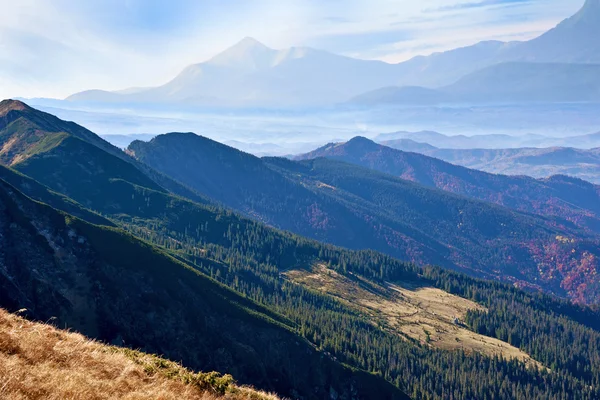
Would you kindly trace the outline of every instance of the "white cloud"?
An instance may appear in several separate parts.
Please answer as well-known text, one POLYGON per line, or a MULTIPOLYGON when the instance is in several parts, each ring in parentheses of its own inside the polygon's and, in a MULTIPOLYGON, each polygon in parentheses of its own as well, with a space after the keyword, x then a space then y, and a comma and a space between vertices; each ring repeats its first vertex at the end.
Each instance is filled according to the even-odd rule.
POLYGON ((574 12, 584 1, 538 0, 507 6, 495 5, 470 9, 453 8, 447 6, 474 1, 414 0, 127 0, 0 0, 3 16, 0 20, 0 97, 63 97, 77 91, 91 88, 116 89, 133 86, 146 86, 164 83, 189 64, 203 61, 246 36, 252 36, 268 45, 279 48, 295 45, 309 45, 362 58, 374 58, 397 62, 417 54, 443 50, 488 39, 527 38, 543 31, 574 12), (433 12, 442 8, 451 10, 433 12))

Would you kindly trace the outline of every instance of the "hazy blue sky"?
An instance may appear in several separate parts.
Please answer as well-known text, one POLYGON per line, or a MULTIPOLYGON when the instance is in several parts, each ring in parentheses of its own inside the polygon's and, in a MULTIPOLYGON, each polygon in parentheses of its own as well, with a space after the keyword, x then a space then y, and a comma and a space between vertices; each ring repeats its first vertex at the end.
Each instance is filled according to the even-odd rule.
POLYGON ((150 86, 164 83, 189 64, 203 61, 246 36, 251 36, 271 47, 309 46, 360 58, 398 62, 419 54, 427 54, 491 39, 518 40, 531 38, 552 27, 582 6, 584 0, 20 0, 0 0, 0 97, 63 97, 77 91, 90 88, 117 89, 133 86, 150 86))

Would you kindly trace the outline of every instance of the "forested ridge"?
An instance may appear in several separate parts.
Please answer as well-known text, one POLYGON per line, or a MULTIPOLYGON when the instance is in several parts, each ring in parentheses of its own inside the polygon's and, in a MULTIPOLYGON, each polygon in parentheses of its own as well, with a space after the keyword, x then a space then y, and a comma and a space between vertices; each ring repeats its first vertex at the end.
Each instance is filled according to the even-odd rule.
MULTIPOLYGON (((596 384, 600 373, 598 358, 600 336, 595 321, 600 321, 600 314, 596 311, 545 295, 527 293, 507 285, 478 280, 434 267, 421 268, 372 251, 354 251, 344 250, 271 229, 228 213, 218 212, 209 219, 194 220, 195 211, 184 209, 195 205, 186 202, 170 204, 167 209, 182 212, 176 221, 161 218, 146 222, 126 217, 119 222, 134 234, 165 247, 225 284, 293 320, 303 336, 340 360, 382 375, 416 398, 454 398, 459 399, 482 398, 594 398, 599 395, 596 384), (539 371, 516 362, 490 358, 473 353, 440 351, 412 342, 370 324, 364 316, 327 296, 293 284, 282 278, 281 272, 292 268, 308 268, 317 261, 322 262, 341 273, 355 273, 377 281, 410 282, 433 286, 475 301, 488 307, 489 313, 470 314, 465 322, 471 329, 503 340, 523 349, 551 370, 539 371), (489 323, 489 331, 481 332, 482 323, 476 320, 494 316, 494 327, 489 323), (521 339, 517 339, 515 320, 537 329, 519 330, 521 339), (215 261, 210 263, 201 260, 199 256, 215 261), (556 330, 564 331, 565 335, 555 335, 556 330), (513 332, 510 341, 504 332, 513 332), (574 340, 582 345, 573 347, 574 340)), ((143 201, 161 208, 160 194, 147 192, 143 201)))
POLYGON ((38 321, 50 322, 63 328, 67 327, 104 342, 161 355, 197 371, 217 371, 234 375, 240 382, 295 398, 326 398, 332 391, 346 398, 403 400, 407 395, 379 377, 338 363, 297 334, 294 323, 274 310, 263 306, 215 281, 184 262, 175 259, 164 251, 126 233, 119 228, 93 225, 28 199, 4 181, 0 181, 0 304, 8 310, 38 321))
MULTIPOLYGON (((427 183, 413 182, 350 163, 321 158, 297 162, 281 158, 258 158, 192 133, 171 133, 159 136, 148 142, 134 141, 128 149, 136 159, 245 215, 310 238, 353 249, 374 249, 400 259, 421 264, 432 264, 463 271, 474 276, 497 279, 527 287, 544 290, 590 304, 597 302, 600 285, 596 272, 600 267, 600 235, 552 212, 554 204, 565 204, 574 189, 564 188, 557 182, 553 187, 531 179, 506 179, 501 176, 480 177, 482 173, 462 168, 459 175, 474 193, 486 193, 484 200, 438 189, 427 183), (490 203, 492 198, 504 199, 516 209, 490 203), (525 201, 512 193, 522 194, 531 188, 532 198, 525 201), (539 213, 527 204, 550 204, 539 213)), ((576 214, 575 221, 591 221, 597 206, 582 210, 586 204, 575 202, 576 206, 567 207, 576 214)), ((355 147, 364 147, 361 140, 355 139, 355 147)), ((452 166, 447 174, 455 173, 452 166)))
POLYGON ((318 158, 326 158, 351 163, 416 182, 425 186, 438 188, 450 192, 502 205, 514 209, 567 220, 594 230, 599 230, 600 190, 598 186, 577 178, 560 175, 551 176, 545 179, 536 179, 526 176, 511 176, 503 174, 493 174, 456 165, 415 152, 407 152, 383 145, 363 137, 355 137, 347 142, 329 144, 309 153, 296 157, 297 160, 308 160, 318 158))

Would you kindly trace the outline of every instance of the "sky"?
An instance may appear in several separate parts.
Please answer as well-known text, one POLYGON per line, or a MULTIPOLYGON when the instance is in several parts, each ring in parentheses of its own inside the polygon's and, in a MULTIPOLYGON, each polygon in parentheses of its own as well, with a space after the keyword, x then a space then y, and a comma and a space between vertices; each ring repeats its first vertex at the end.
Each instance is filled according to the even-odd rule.
POLYGON ((132 87, 157 86, 170 80, 186 66, 204 61, 233 45, 244 37, 252 37, 273 48, 279 49, 295 46, 308 46, 358 58, 400 62, 417 55, 426 55, 476 43, 483 40, 526 40, 539 35, 574 13, 584 4, 583 0, 86 0, 0 0, 0 98, 27 97, 63 98, 78 91, 90 89, 116 90, 132 87))

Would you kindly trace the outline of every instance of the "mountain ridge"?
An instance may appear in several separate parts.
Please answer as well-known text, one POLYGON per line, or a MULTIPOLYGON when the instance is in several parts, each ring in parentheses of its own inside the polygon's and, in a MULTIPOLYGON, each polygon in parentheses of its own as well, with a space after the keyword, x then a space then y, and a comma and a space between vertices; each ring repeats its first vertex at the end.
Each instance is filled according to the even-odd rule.
POLYGON ((448 135, 440 133, 436 131, 429 131, 428 130, 415 132, 402 131, 379 134, 371 139, 381 144, 391 143, 395 140, 402 139, 409 139, 417 143, 432 145, 434 143, 436 148, 447 149, 465 150, 480 149, 498 150, 521 148, 566 147, 588 150, 593 150, 600 147, 600 134, 596 133, 579 135, 560 138, 552 137, 536 134, 528 134, 520 136, 513 136, 506 134, 487 134, 468 136, 460 134, 458 135, 448 135))
MULTIPOLYGON (((554 205, 542 216, 538 206, 537 214, 522 215, 513 210, 442 191, 429 181, 428 185, 410 182, 341 162, 295 162, 278 158, 259 158, 190 134, 184 134, 188 141, 178 143, 179 134, 169 134, 147 143, 136 141, 130 149, 138 159, 229 207, 273 226, 323 241, 355 249, 371 248, 412 262, 436 264, 458 269, 467 268, 471 273, 497 276, 497 270, 486 266, 508 264, 508 255, 501 261, 487 259, 486 240, 513 241, 498 226, 513 226, 515 231, 530 231, 516 248, 529 241, 526 236, 553 241, 556 236, 571 236, 563 232, 581 229, 573 222, 556 216, 558 211, 552 212, 554 205), (487 209, 490 216, 489 221, 470 219, 483 209, 487 209), (463 227, 460 240, 456 235, 456 225, 463 227), (470 228, 465 228, 467 222, 461 215, 468 215, 470 228), (175 163, 173 159, 184 159, 186 163, 175 163), (463 207, 464 214, 453 212, 463 207), (532 218, 527 227, 521 223, 532 218), (435 219, 437 227, 429 226, 435 219), (369 186, 373 192, 364 191, 369 186)), ((595 228, 597 217, 590 211, 572 211, 573 220, 589 229, 595 228)), ((354 142, 363 142, 375 147, 379 145, 360 137, 354 142)), ((589 234, 571 232, 584 237, 589 234)), ((523 285, 526 280, 516 278, 523 285)))
MULTIPOLYGON (((179 195, 191 198, 196 201, 204 203, 208 201, 197 193, 140 163, 121 150, 82 126, 70 121, 64 121, 51 114, 37 110, 20 101, 14 100, 6 100, 2 102, 3 115, 0 115, 0 164, 11 166, 17 168, 45 168, 44 164, 50 162, 49 157, 63 157, 70 162, 77 162, 82 165, 94 163, 94 159, 78 159, 73 155, 87 153, 84 147, 92 146, 89 151, 98 157, 102 158, 113 157, 114 161, 108 167, 113 169, 134 183, 138 183, 155 189, 166 190, 179 195), (60 143, 71 144, 70 153, 61 154, 60 143)), ((83 172, 81 185, 83 190, 86 179, 89 183, 91 172, 90 167, 78 170, 83 172)), ((45 170, 54 174, 53 180, 60 171, 45 170)), ((88 190, 93 192, 98 190, 91 186, 88 190)), ((49 175, 44 179, 51 179, 49 175)), ((78 197, 71 193, 72 197, 78 197)))
POLYGON ((320 157, 326 157, 363 166, 429 186, 478 199, 497 203, 517 210, 564 218, 580 223, 595 231, 600 230, 600 209, 590 197, 595 197, 600 204, 600 186, 595 186, 587 182, 581 181, 568 190, 558 191, 559 187, 548 187, 544 182, 552 182, 553 177, 545 181, 531 178, 495 175, 458 166, 421 154, 405 152, 381 145, 363 137, 356 137, 345 143, 327 145, 310 153, 298 156, 297 160, 305 160, 320 157), (589 193, 585 196, 573 196, 572 191, 576 186, 584 193, 589 193))
POLYGON ((469 168, 497 174, 530 176, 537 179, 546 178, 553 175, 566 175, 582 179, 597 185, 600 184, 600 179, 598 175, 600 170, 600 149, 582 149, 558 146, 545 148, 530 147, 500 148, 485 149, 481 148, 439 148, 410 139, 382 140, 383 145, 399 150, 417 153, 440 159, 447 162, 469 168))
MULTIPOLYGON (((555 217, 551 210, 566 206, 552 204, 548 216, 524 215, 479 200, 475 201, 442 191, 430 184, 429 188, 348 164, 320 162, 311 164, 294 163, 279 159, 260 159, 210 140, 188 133, 159 136, 148 143, 136 142, 128 149, 137 158, 136 163, 190 187, 210 199, 203 204, 221 204, 265 223, 319 240, 356 249, 372 248, 406 260, 427 264, 436 264, 500 279, 514 279, 522 285, 536 285, 532 267, 541 263, 534 251, 545 241, 555 242, 555 237, 579 237, 575 258, 560 263, 563 272, 542 284, 546 289, 589 301, 595 290, 592 284, 586 290, 573 276, 590 239, 578 226, 594 227, 595 216, 581 211, 572 215, 574 222, 555 217), (488 251, 491 239, 524 252, 525 256, 510 255, 511 249, 494 256, 488 251), (502 224, 516 227, 522 239, 518 245, 502 224), (576 282, 565 290, 558 282, 568 276, 576 282), (480 220, 472 219, 485 208, 490 217, 480 220), (514 265, 507 276, 495 266, 514 265), (472 226, 457 237, 456 226, 472 226), (359 185, 374 187, 374 193, 366 193, 359 185), (456 213, 457 207, 471 210, 466 214, 456 213), (396 193, 399 198, 389 197, 388 193, 396 193), (445 213, 441 224, 440 209, 445 213), (424 203, 420 200, 423 196, 429 200, 424 203), (356 176, 356 182, 347 179, 356 176)), ((152 182, 136 170, 85 141, 74 138, 61 142, 51 150, 15 166, 53 190, 69 195, 85 207, 106 215, 136 215, 140 212, 137 198, 155 189, 154 202, 165 203, 169 195, 167 191, 152 187, 152 182), (162 192, 165 198, 156 200, 162 192), (134 176, 125 175, 129 170, 134 176)), ((372 146, 378 146, 365 139, 358 139, 372 146)), ((562 245, 556 250, 562 253, 562 245)))
POLYGON ((78 93, 68 97, 67 101, 107 102, 124 101, 144 103, 149 102, 183 102, 224 106, 261 105, 275 106, 306 105, 317 99, 323 104, 345 101, 352 94, 358 94, 371 87, 376 87, 395 80, 395 66, 380 61, 360 60, 306 47, 293 47, 282 50, 274 50, 251 38, 246 38, 236 44, 206 61, 188 66, 178 75, 164 85, 130 94, 122 94, 97 90, 78 93), (353 79, 358 74, 363 75, 363 80, 353 79))

